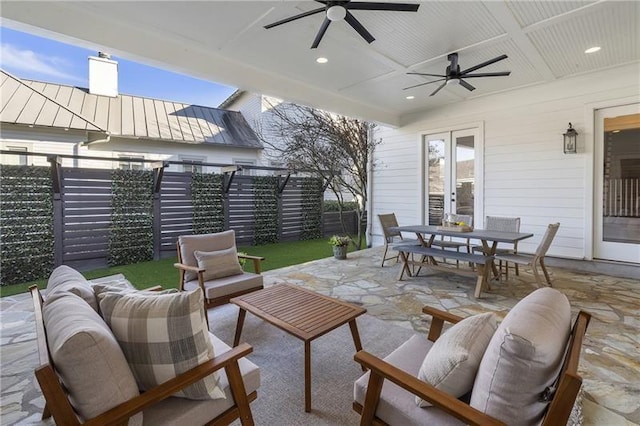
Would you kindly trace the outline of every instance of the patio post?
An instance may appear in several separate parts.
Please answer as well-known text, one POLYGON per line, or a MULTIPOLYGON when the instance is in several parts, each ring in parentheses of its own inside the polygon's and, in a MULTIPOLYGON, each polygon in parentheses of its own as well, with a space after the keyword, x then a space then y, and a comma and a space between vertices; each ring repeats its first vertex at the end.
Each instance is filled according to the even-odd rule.
POLYGON ((60 169, 62 161, 60 157, 55 155, 49 155, 46 160, 50 163, 51 172, 52 190, 53 218, 54 250, 54 268, 63 264, 63 229, 64 225, 63 220, 63 209, 61 169, 60 169))
POLYGON ((153 256, 154 260, 160 260, 161 248, 161 187, 164 170, 169 164, 165 162, 152 163, 153 171, 153 223, 152 227, 153 237, 153 256))

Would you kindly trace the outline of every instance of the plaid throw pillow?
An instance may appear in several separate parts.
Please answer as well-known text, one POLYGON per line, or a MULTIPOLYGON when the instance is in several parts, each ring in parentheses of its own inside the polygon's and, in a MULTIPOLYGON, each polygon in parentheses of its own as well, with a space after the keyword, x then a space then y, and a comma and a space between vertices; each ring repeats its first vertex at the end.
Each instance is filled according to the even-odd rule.
MULTIPOLYGON (((122 293, 108 292, 100 295, 100 309, 103 316, 121 347, 140 389, 147 390, 179 375, 213 358, 214 350, 209 335, 203 305, 203 293, 199 288, 191 292, 183 292, 161 295, 143 295, 139 293, 122 293)), ((225 398, 224 392, 218 386, 218 375, 215 373, 173 395, 180 397, 199 400, 225 398)))

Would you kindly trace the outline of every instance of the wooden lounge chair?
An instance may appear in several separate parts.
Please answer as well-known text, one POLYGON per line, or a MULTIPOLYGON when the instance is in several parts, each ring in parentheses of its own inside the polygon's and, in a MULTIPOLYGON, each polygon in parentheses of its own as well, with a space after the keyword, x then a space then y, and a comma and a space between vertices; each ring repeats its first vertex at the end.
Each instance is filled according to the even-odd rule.
POLYGON ((360 425, 416 426, 425 424, 472 425, 540 424, 547 426, 567 424, 582 382, 578 369, 581 347, 591 315, 581 310, 571 328, 571 308, 566 297, 555 289, 543 288, 535 291, 517 304, 498 327, 483 356, 470 392, 459 399, 418 378, 418 373, 427 354, 441 335, 445 322, 456 323, 463 321, 461 317, 429 307, 423 308, 423 312, 433 317, 428 336, 415 335, 383 360, 365 351, 359 351, 355 356, 355 360, 370 371, 355 382, 353 409, 362 415, 360 425), (432 405, 427 407, 418 406, 416 396, 432 405), (505 344, 510 348, 506 352, 501 349, 505 344))

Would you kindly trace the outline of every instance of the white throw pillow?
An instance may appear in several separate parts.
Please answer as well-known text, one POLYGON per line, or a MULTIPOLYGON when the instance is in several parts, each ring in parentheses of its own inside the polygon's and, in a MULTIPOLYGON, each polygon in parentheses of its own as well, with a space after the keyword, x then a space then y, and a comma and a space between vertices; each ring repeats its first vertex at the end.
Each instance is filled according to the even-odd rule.
MULTIPOLYGON (((127 293, 107 292, 99 295, 100 309, 103 317, 111 329, 120 346, 137 382, 141 389, 148 390, 214 358, 214 349, 210 339, 204 310, 202 290, 198 288, 194 291, 160 295, 144 295, 140 293, 127 293)), ((218 386, 218 374, 214 373, 173 395, 190 399, 212 399, 225 398, 224 392, 218 386)))
MULTIPOLYGON (((477 371, 485 351, 497 327, 496 316, 492 313, 483 313, 466 318, 454 325, 437 339, 427 354, 419 371, 418 378, 447 393, 457 398, 463 396, 472 389, 477 371)), ((430 407, 430 403, 416 396, 416 404, 421 407, 430 407)))
POLYGON ((238 259, 237 251, 235 247, 231 247, 231 248, 223 250, 207 252, 199 251, 195 251, 194 255, 198 263, 198 267, 205 270, 203 273, 203 280, 206 281, 244 273, 238 259))

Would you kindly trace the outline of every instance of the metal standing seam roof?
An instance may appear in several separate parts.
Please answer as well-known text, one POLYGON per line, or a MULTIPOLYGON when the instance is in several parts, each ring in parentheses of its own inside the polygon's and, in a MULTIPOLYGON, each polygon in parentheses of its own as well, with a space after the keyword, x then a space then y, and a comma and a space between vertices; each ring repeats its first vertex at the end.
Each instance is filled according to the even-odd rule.
POLYGON ((57 101, 21 80, 0 69, 0 122, 4 123, 21 124, 33 126, 44 126, 100 132, 105 132, 105 130, 79 114, 63 103, 57 101))
MULTIPOLYGON (((98 129, 105 129, 112 136, 129 138, 159 140, 173 142, 199 144, 204 143, 247 148, 262 149, 262 144, 243 116, 239 112, 129 95, 120 95, 113 97, 91 94, 85 88, 28 80, 17 80, 36 93, 42 94, 51 101, 69 110, 98 129)), ((23 102, 22 108, 25 112, 25 117, 31 117, 36 106, 23 102)), ((58 127, 56 120, 50 119, 44 124, 40 122, 20 123, 58 127)), ((2 106, 4 111, 5 102, 3 90, 2 106)), ((1 121, 6 122, 4 114, 1 121)))

